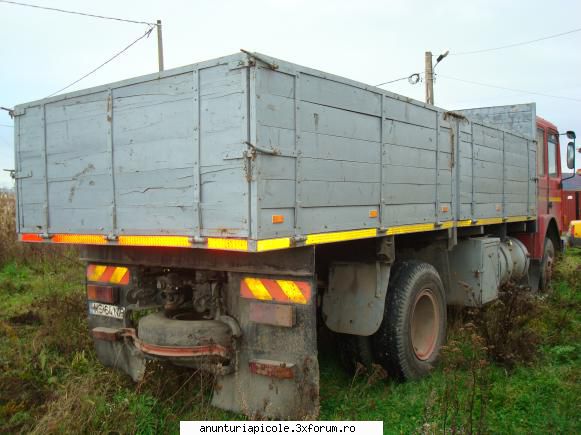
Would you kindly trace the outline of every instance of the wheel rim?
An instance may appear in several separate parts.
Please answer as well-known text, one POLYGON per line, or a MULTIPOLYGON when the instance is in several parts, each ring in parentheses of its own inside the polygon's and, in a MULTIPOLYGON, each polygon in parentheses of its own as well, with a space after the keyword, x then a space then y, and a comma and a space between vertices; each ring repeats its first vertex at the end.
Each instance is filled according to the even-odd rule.
POLYGON ((421 291, 416 297, 412 310, 411 329, 411 336, 412 346, 416 357, 420 360, 426 360, 430 358, 434 352, 436 346, 439 329, 439 321, 440 315, 434 294, 431 289, 427 288, 421 291))
POLYGON ((551 282, 552 276, 553 266, 554 260, 552 256, 549 256, 547 260, 546 268, 545 272, 546 280, 547 284, 551 282))

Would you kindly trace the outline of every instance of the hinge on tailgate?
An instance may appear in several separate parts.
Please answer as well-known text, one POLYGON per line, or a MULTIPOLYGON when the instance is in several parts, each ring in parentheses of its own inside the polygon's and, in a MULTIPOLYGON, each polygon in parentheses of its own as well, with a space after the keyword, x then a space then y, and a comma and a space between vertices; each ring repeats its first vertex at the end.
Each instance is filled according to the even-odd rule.
POLYGON ((31 178, 33 175, 32 171, 27 172, 29 173, 23 174, 21 173, 16 171, 15 169, 4 169, 4 171, 9 172, 9 174, 11 178, 16 180, 18 179, 31 178))

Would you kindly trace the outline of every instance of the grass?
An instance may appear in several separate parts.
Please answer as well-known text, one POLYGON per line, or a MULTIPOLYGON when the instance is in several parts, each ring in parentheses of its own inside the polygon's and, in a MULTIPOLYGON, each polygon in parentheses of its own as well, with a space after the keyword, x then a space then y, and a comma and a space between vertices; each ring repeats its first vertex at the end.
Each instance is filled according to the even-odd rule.
MULTIPOLYGON (((539 298, 515 297, 510 291, 497 303, 483 311, 457 313, 441 366, 429 378, 404 384, 392 382, 377 368, 370 374, 361 373, 354 378, 347 376, 338 363, 333 348, 320 351, 321 383, 321 420, 383 420, 386 433, 424 434, 463 433, 581 433, 581 266, 581 250, 570 250, 557 266, 553 295, 539 298), (502 329, 493 327, 501 321, 502 329)), ((155 363, 149 364, 145 380, 135 385, 129 378, 103 366, 97 361, 87 331, 82 268, 72 250, 39 250, 35 247, 8 247, 0 245, 0 322, 0 432, 17 433, 178 433, 180 420, 213 420, 244 419, 239 415, 219 410, 209 406, 212 381, 205 375, 186 369, 155 363)))
MULTIPOLYGON (((44 433, 68 432, 125 433, 178 433, 180 419, 238 419, 244 417, 209 407, 211 380, 190 370, 154 364, 149 367, 146 380, 134 385, 128 378, 100 365, 95 357, 87 332, 81 268, 64 265, 34 269, 27 265, 11 262, 0 268, 0 431, 44 433)), ((581 365, 579 357, 581 338, 581 250, 570 251, 558 267, 554 294, 536 300, 537 311, 527 327, 538 335, 536 357, 532 360, 511 365, 493 361, 473 327, 464 327, 454 332, 442 366, 430 377, 420 381, 398 384, 372 374, 349 378, 338 364, 332 351, 321 352, 321 420, 384 420, 386 433, 452 433, 467 433, 471 415, 472 433, 579 433, 581 429, 581 365)))

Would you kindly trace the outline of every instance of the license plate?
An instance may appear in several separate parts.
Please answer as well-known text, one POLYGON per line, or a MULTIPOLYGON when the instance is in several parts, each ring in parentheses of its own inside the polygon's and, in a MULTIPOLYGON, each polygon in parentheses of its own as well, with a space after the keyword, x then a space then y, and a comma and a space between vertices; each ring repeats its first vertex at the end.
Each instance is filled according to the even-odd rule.
POLYGON ((89 302, 89 313, 93 315, 103 316, 108 317, 119 319, 124 319, 125 311, 125 307, 123 307, 95 302, 89 302))

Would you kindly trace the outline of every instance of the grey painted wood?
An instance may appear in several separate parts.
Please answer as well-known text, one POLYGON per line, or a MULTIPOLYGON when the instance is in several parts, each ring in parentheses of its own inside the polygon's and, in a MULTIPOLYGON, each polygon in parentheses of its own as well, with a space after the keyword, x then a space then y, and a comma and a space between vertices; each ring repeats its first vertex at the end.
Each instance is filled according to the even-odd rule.
POLYGON ((259 63, 249 68, 247 54, 234 55, 18 106, 16 153, 18 173, 27 177, 18 179, 19 232, 45 232, 48 218, 51 233, 63 232, 246 237, 257 239, 366 228, 377 228, 460 219, 534 214, 536 187, 532 181, 535 171, 535 141, 527 139, 535 111, 534 104, 464 111, 468 118, 447 114, 444 110, 354 81, 279 60, 276 72, 259 63), (283 223, 272 223, 272 215, 283 215, 283 223), (379 217, 370 217, 370 211, 379 211, 379 217))

